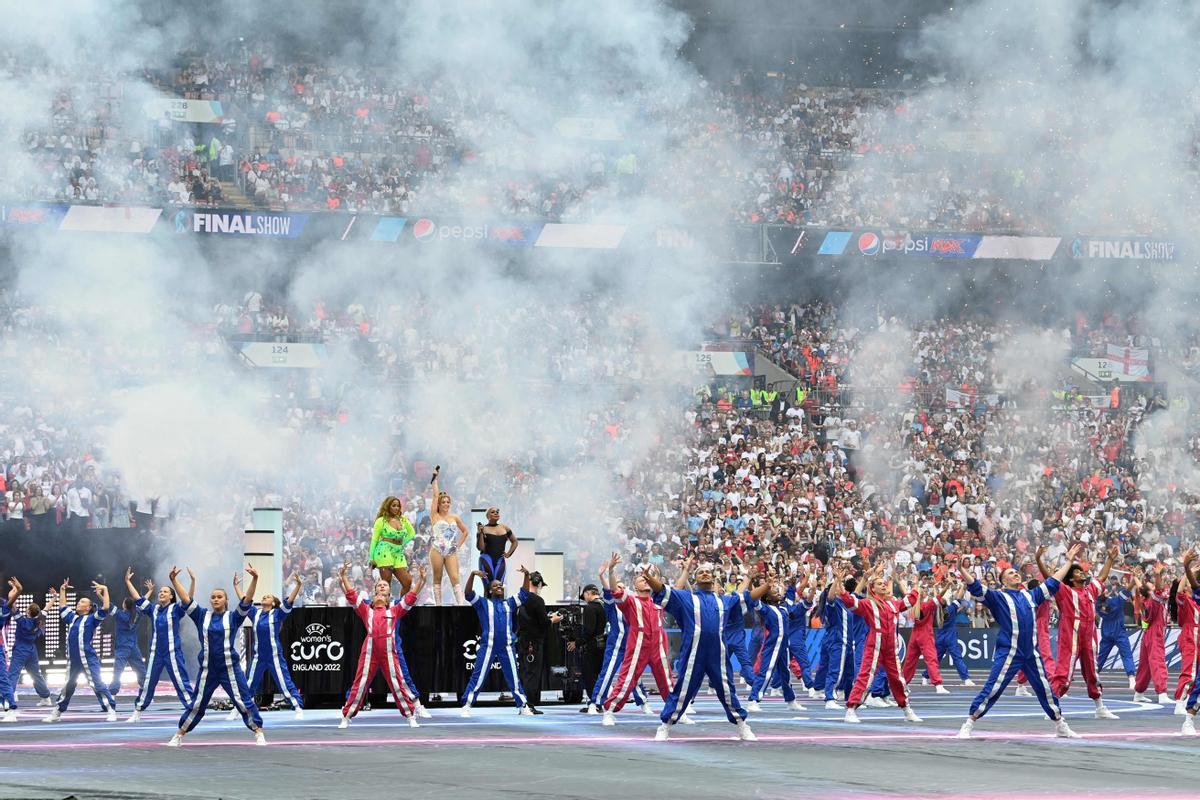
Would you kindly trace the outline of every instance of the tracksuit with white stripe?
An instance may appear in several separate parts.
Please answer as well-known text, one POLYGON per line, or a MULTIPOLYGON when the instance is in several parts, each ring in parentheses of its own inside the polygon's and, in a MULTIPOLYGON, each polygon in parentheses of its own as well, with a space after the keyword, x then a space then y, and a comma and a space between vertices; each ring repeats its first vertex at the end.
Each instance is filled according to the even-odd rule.
MULTIPOLYGON (((1200 680, 1193 680, 1190 692, 1187 698, 1186 707, 1188 711, 1195 713, 1200 711, 1200 680)), ((1196 605, 1200 605, 1200 589, 1192 591, 1192 599, 1196 605)))
POLYGON ((761 698, 764 688, 780 685, 785 701, 790 703, 797 698, 790 684, 789 611, 783 604, 774 605, 752 598, 747 590, 743 595, 743 601, 762 616, 765 633, 758 664, 749 698, 749 702, 756 702, 761 698))
POLYGON ((375 607, 367 596, 360 596, 356 590, 350 589, 345 594, 348 602, 366 627, 366 637, 362 646, 355 675, 342 710, 342 716, 349 719, 355 716, 366 701, 371 683, 376 673, 382 671, 398 709, 403 717, 411 717, 414 713, 417 700, 404 681, 396 651, 394 638, 397 621, 417 604, 417 595, 410 592, 399 601, 383 607, 375 607))
MULTIPOLYGON (((10 675, 10 668, 6 660, 5 645, 2 628, 6 627, 12 615, 12 610, 4 599, 0 599, 0 708, 6 711, 17 707, 15 692, 16 684, 10 675)), ((15 659, 15 646, 14 648, 14 661, 15 659)))
POLYGON ((530 595, 526 590, 520 589, 516 597, 496 598, 477 595, 469 587, 464 597, 475 610, 480 620, 481 628, 480 638, 473 670, 463 696, 464 706, 470 706, 475 702, 493 662, 497 660, 505 679, 513 694, 515 704, 518 709, 523 708, 527 702, 521 683, 515 654, 514 619, 517 610, 530 595))
POLYGON ((280 634, 283 621, 294 608, 287 598, 282 598, 280 606, 265 611, 258 605, 251 609, 249 616, 255 632, 255 650, 250 669, 251 676, 250 687, 252 695, 258 696, 262 688, 265 674, 269 670, 275 684, 285 695, 292 708, 297 711, 303 708, 303 700, 292 679, 283 650, 280 634))
POLYGON ((36 641, 44 636, 44 627, 38 623, 41 617, 35 618, 22 614, 15 622, 14 644, 10 655, 7 675, 13 695, 11 708, 16 708, 16 691, 19 685, 21 670, 28 672, 36 692, 41 698, 47 698, 51 694, 41 670, 36 641))
POLYGON ((1175 692, 1174 699, 1179 700, 1189 695, 1197 673, 1197 668, 1200 663, 1200 609, 1189 591, 1178 591, 1177 596, 1177 615, 1180 631, 1177 641, 1181 660, 1180 671, 1175 692))
POLYGON ((868 690, 877 682, 877 673, 882 668, 891 691, 901 709, 907 706, 907 690, 902 677, 901 664, 898 655, 898 619, 900 614, 912 607, 918 596, 915 590, 899 600, 881 600, 871 597, 861 599, 850 592, 843 592, 839 599, 866 623, 867 629, 860 668, 847 701, 847 708, 860 706, 868 690))
POLYGON ((824 686, 824 698, 827 702, 834 700, 834 692, 843 687, 848 679, 852 679, 852 673, 854 666, 853 623, 854 618, 847 607, 835 596, 829 596, 829 589, 826 588, 822 616, 825 633, 821 645, 821 663, 815 677, 816 686, 824 686))
POLYGON ((671 692, 671 678, 667 639, 662 623, 660 610, 651 598, 627 591, 617 591, 613 597, 627 624, 627 640, 619 669, 604 704, 605 711, 617 712, 621 711, 638 681, 648 667, 651 671, 661 696, 665 697, 671 692))
MULTIPOLYGON (((591 690, 590 701, 593 705, 600 706, 606 701, 613 682, 624 658, 626 641, 628 636, 623 614, 619 612, 610 590, 604 589, 602 602, 607 624, 606 641, 601 670, 595 685, 591 690)), ((635 703, 640 706, 646 702, 647 696, 639 682, 634 682, 633 697, 635 703)))
POLYGON ((141 597, 137 602, 138 611, 150 618, 150 641, 145 675, 134 709, 143 712, 153 701, 161 673, 165 669, 184 708, 190 707, 194 693, 186 667, 179 626, 180 620, 198 605, 194 601, 187 607, 174 601, 164 605, 141 597))
MULTIPOLYGON (((942 623, 935 633, 936 656, 939 661, 948 654, 961 680, 967 680, 969 676, 969 671, 960 649, 957 631, 958 623, 958 615, 963 605, 962 601, 955 600, 949 602, 946 606, 942 623)), ((929 678, 929 672, 927 668, 924 673, 925 677, 929 678)))
POLYGON ((1124 670, 1130 678, 1136 674, 1136 666, 1128 633, 1125 626, 1125 603, 1132 600, 1131 594, 1125 589, 1101 599, 1097 606, 1097 613, 1101 620, 1101 637, 1097 662, 1102 670, 1111 652, 1116 647, 1124 670))
POLYGON ((65 607, 60 611, 62 622, 68 626, 66 637, 68 646, 69 666, 68 676, 57 707, 60 713, 66 711, 75 692, 77 679, 80 674, 84 676, 105 711, 115 711, 116 703, 107 686, 103 682, 100 675, 100 660, 93 646, 93 637, 103 621, 112 613, 114 607, 102 608, 93 605, 94 612, 79 616, 73 609, 65 607))
POLYGON ((1087 585, 1077 588, 1064 583, 1055 597, 1059 612, 1058 642, 1056 662, 1052 682, 1057 696, 1062 697, 1069 692, 1075 672, 1075 665, 1078 660, 1089 697, 1096 701, 1102 697, 1103 691, 1097 666, 1097 635, 1095 618, 1096 602, 1103 588, 1101 583, 1093 578, 1087 585))
POLYGON ((739 672, 748 685, 753 683, 755 676, 754 657, 750 655, 749 649, 747 645, 747 633, 745 625, 745 615, 749 612, 749 607, 740 593, 734 593, 738 600, 738 605, 725 617, 723 635, 727 656, 730 660, 731 667, 733 658, 737 659, 739 672))
POLYGON ((109 686, 110 692, 115 695, 120 691, 120 679, 126 668, 133 669, 139 686, 144 682, 147 664, 138 644, 137 628, 139 613, 135 606, 134 610, 130 611, 119 609, 112 614, 114 621, 114 655, 113 676, 109 686))
POLYGON ((231 609, 218 613, 211 608, 203 608, 193 601, 186 611, 197 627, 200 641, 199 672, 192 702, 180 717, 179 728, 184 734, 191 731, 205 715, 209 701, 218 687, 223 688, 234 704, 247 728, 253 731, 262 727, 262 717, 250 691, 236 648, 236 640, 243 623, 251 609, 250 601, 243 601, 231 609))
POLYGON ((992 668, 984 685, 972 703, 970 713, 973 718, 980 718, 989 711, 1018 671, 1023 671, 1030 679, 1031 686, 1047 716, 1056 721, 1062 718, 1058 700, 1051 685, 1039 647, 1039 633, 1037 627, 1037 608, 1052 598, 1060 589, 1061 583, 1051 576, 1033 589, 985 589, 977 579, 968 585, 968 591, 989 609, 999 629, 992 668))
POLYGON ((727 615, 740 613, 741 598, 736 594, 721 596, 706 590, 683 590, 665 586, 653 594, 654 601, 676 620, 680 627, 681 637, 678 676, 660 716, 662 723, 672 725, 678 722, 694 699, 706 676, 723 706, 729 723, 745 722, 747 713, 738 700, 732 680, 723 635, 727 615))

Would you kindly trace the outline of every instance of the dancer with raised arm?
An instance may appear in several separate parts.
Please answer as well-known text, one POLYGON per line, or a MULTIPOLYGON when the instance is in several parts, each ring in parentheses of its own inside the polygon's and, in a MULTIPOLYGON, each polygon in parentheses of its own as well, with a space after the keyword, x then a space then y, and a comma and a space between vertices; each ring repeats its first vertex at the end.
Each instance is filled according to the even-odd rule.
MULTIPOLYGON (((189 602, 185 604, 179 600, 174 589, 169 586, 159 587, 153 603, 150 597, 155 594, 153 580, 144 580, 144 595, 139 596, 132 581, 134 571, 128 567, 125 576, 126 587, 131 596, 136 597, 138 610, 150 619, 151 634, 146 672, 133 711, 127 722, 137 722, 153 700, 161 673, 165 668, 183 708, 191 707, 194 694, 186 666, 179 623, 194 606, 195 576, 189 568, 190 585, 187 594, 189 602)), ((181 569, 173 566, 169 574, 170 583, 175 583, 181 569)))
POLYGON ((382 671, 398 709, 411 728, 419 727, 416 716, 416 699, 404 681, 396 653, 394 638, 397 622, 416 605, 418 595, 425 583, 427 573, 423 565, 419 570, 415 587, 397 602, 393 602, 389 582, 379 580, 375 582, 370 600, 358 593, 346 576, 348 565, 344 563, 337 573, 347 601, 366 628, 366 636, 361 649, 354 679, 342 710, 339 728, 345 729, 359 712, 366 700, 370 685, 375 675, 382 671))
POLYGON ((460 716, 469 717, 494 659, 498 661, 503 675, 512 693, 519 714, 532 716, 520 680, 515 652, 514 619, 517 610, 530 594, 530 573, 522 567, 525 577, 524 584, 516 598, 505 598, 503 582, 498 579, 488 580, 486 573, 477 569, 468 576, 465 597, 477 613, 481 627, 480 639, 471 676, 463 694, 463 704, 460 716), (473 588, 476 575, 484 582, 484 595, 475 595, 473 588))
POLYGON ((101 678, 99 657, 93 646, 94 635, 102 623, 113 611, 107 586, 93 581, 92 587, 100 601, 99 607, 90 598, 80 597, 73 610, 66 605, 66 592, 71 586, 69 579, 63 581, 56 598, 63 624, 68 627, 64 633, 67 644, 69 667, 67 678, 56 708, 43 721, 49 723, 58 722, 68 707, 76 689, 76 683, 80 674, 84 676, 106 713, 106 720, 111 722, 117 719, 116 702, 101 678))
POLYGON ((1100 599, 1097 606, 1097 613, 1101 621, 1100 625, 1101 635, 1097 658, 1098 668, 1103 669, 1112 650, 1117 649, 1131 689, 1135 686, 1136 667, 1128 632, 1125 626, 1125 607, 1127 602, 1132 602, 1133 596, 1130 590, 1132 576, 1128 576, 1124 586, 1110 579, 1104 594, 1100 599))
MULTIPOLYGON (((671 674, 668 648, 658 609, 651 597, 650 585, 641 574, 634 579, 634 594, 629 593, 624 586, 618 586, 612 593, 613 601, 625 620, 627 633, 624 655, 608 696, 603 703, 603 726, 615 725, 615 714, 621 711, 645 670, 649 667, 661 697, 666 697, 671 690, 671 674)), ((614 552, 609 561, 609 580, 615 584, 613 569, 620 561, 619 555, 614 552)))
POLYGON ((412 580, 409 572, 405 548, 416 536, 412 524, 403 515, 403 507, 401 501, 396 496, 387 496, 379 507, 373 527, 369 553, 370 566, 378 570, 380 579, 390 584, 393 576, 401 583, 403 595, 411 590, 412 580))
MULTIPOLYGON (((588 706, 583 710, 587 713, 601 712, 625 655, 628 632, 623 613, 617 607, 613 594, 618 591, 625 592, 625 584, 615 578, 616 553, 601 565, 599 580, 603 588, 602 601, 607 625, 605 646, 600 673, 592 689, 588 706)), ((633 700, 647 714, 654 713, 639 682, 635 681, 633 687, 633 700)))
MULTIPOLYGON (((935 635, 936 657, 939 661, 944 657, 949 656, 964 686, 976 686, 970 678, 969 672, 961 651, 957 631, 959 614, 966 604, 965 598, 966 588, 964 584, 956 581, 955 588, 944 597, 945 609, 935 635)), ((927 669, 924 674, 923 683, 927 682, 929 674, 927 669)))
POLYGON ((789 663, 792 674, 800 681, 802 686, 808 687, 810 697, 816 699, 818 695, 813 682, 813 672, 807 650, 807 637, 814 608, 811 596, 815 588, 813 583, 816 575, 805 572, 798 572, 791 580, 786 591, 784 604, 789 618, 787 622, 789 663))
POLYGON ((1145 695, 1152 682, 1160 704, 1169 705, 1173 700, 1167 692, 1168 674, 1165 653, 1165 640, 1168 596, 1164 590, 1162 572, 1156 572, 1152 585, 1135 577, 1136 602, 1140 605, 1144 628, 1139 646, 1138 665, 1136 674, 1133 701, 1151 703, 1156 699, 1145 695))
POLYGON ((13 607, 20 592, 20 582, 15 578, 10 578, 8 582, 10 589, 7 598, 0 597, 0 708, 4 710, 3 722, 14 722, 18 721, 16 712, 17 704, 15 693, 16 684, 11 679, 9 666, 7 662, 3 634, 3 629, 8 625, 13 613, 13 607))
POLYGON ((672 726, 680 722, 699 690, 701 683, 707 677, 725 711, 727 720, 737 728, 738 738, 744 741, 756 741, 756 737, 746 722, 747 713, 738 700, 728 667, 723 638, 725 618, 740 601, 733 595, 721 597, 715 594, 715 573, 711 564, 701 564, 692 571, 692 558, 688 557, 674 586, 667 586, 656 573, 647 568, 642 573, 649 585, 655 602, 676 620, 681 632, 679 659, 681 669, 660 716, 661 723, 655 735, 655 741, 666 741, 669 737, 672 726), (685 589, 690 574, 694 581, 694 590, 685 589))
MULTIPOLYGON (((40 699, 37 705, 42 706, 54 705, 49 688, 42 673, 37 646, 37 639, 43 638, 45 630, 45 617, 39 604, 35 602, 30 604, 26 612, 15 619, 14 644, 9 660, 8 675, 15 701, 22 671, 28 673, 34 688, 40 699)), ((7 711, 2 721, 17 721, 16 713, 17 703, 13 702, 11 717, 7 711)), ((18 578, 14 577, 10 579, 20 595, 24 588, 18 578)))
MULTIPOLYGON (((1185 702, 1184 722, 1181 728, 1181 735, 1190 736, 1198 735, 1195 725, 1195 718, 1200 709, 1200 680, 1194 680, 1185 702)), ((1200 587, 1200 582, 1195 565, 1197 553, 1193 547, 1185 553, 1182 561, 1185 574, 1192 593, 1192 599, 1196 604, 1200 604, 1200 587)))
POLYGON ((431 481, 433 499, 430 508, 431 536, 429 556, 432 568, 434 605, 441 605, 443 571, 449 579, 456 603, 461 604, 465 602, 459 578, 459 566, 458 553, 465 543, 467 536, 467 527, 460 517, 452 512, 452 501, 449 494, 439 491, 438 481, 441 466, 436 466, 431 481))
MULTIPOLYGON (((303 699, 292 679, 280 636, 283 621, 292 611, 293 605, 303 586, 303 580, 299 573, 293 573, 289 579, 293 584, 292 592, 285 598, 281 599, 270 594, 265 594, 258 605, 250 609, 249 618, 255 633, 254 657, 250 665, 250 689, 252 696, 257 697, 261 691, 268 670, 276 687, 282 692, 293 710, 295 719, 303 719, 303 699)), ((237 580, 234 588, 239 588, 237 580)))
MULTIPOLYGON (((1108 550, 1106 560, 1098 578, 1093 578, 1081 564, 1070 563, 1065 580, 1055 598, 1059 612, 1059 631, 1057 656, 1053 681, 1056 696, 1062 697, 1069 691, 1075 671, 1075 664, 1079 663, 1089 697, 1095 702, 1095 718, 1100 719, 1118 719, 1103 703, 1103 687, 1100 681, 1097 660, 1096 603, 1119 552, 1118 545, 1114 543, 1108 550)), ((1036 561, 1043 578, 1049 577, 1051 572, 1044 561, 1045 547, 1039 547, 1036 552, 1036 561)))
POLYGON ((1180 655, 1180 670, 1174 695, 1176 715, 1183 715, 1186 710, 1186 699, 1190 693, 1200 665, 1200 606, 1193 598, 1194 588, 1185 569, 1184 575, 1172 583, 1170 609, 1172 618, 1181 627, 1177 642, 1180 655))
MULTIPOLYGON (((240 714, 246 727, 254 733, 256 745, 266 746, 262 717, 250 691, 235 648, 236 637, 252 606, 252 599, 257 586, 258 571, 249 563, 244 570, 251 578, 246 594, 238 593, 238 605, 230 609, 227 591, 220 588, 213 589, 210 595, 210 607, 206 609, 192 602, 191 594, 183 589, 177 578, 178 570, 172 570, 172 581, 176 595, 188 610, 188 615, 196 625, 200 640, 199 673, 192 702, 180 717, 178 730, 167 744, 172 747, 182 746, 186 734, 195 728, 206 713, 208 703, 217 688, 223 688, 240 714)), ((240 574, 234 573, 235 589, 240 582, 240 574)))
POLYGON ((137 628, 141 616, 136 607, 136 600, 132 597, 127 597, 122 603, 121 607, 112 614, 114 622, 114 661, 112 679, 109 684, 109 691, 114 697, 120 692, 122 675, 126 668, 132 669, 135 674, 138 688, 144 683, 146 671, 146 662, 139 645, 137 628))
POLYGON ((769 577, 762 575, 756 566, 750 568, 739 590, 746 605, 758 613, 763 621, 765 633, 760 651, 759 660, 746 709, 751 712, 762 711, 759 702, 765 690, 777 685, 782 691, 784 699, 790 710, 805 710, 791 687, 789 666, 790 654, 788 649, 790 616, 784 604, 784 589, 769 577), (762 578, 757 586, 751 587, 756 578, 762 578))
POLYGON ((923 586, 918 586, 918 601, 913 605, 912 614, 914 622, 902 667, 902 675, 906 684, 911 683, 916 671, 918 660, 923 657, 926 665, 926 670, 932 681, 938 694, 950 694, 942 682, 938 661, 934 630, 938 627, 938 618, 942 611, 941 586, 931 582, 923 586))
MULTIPOLYGON (((908 692, 902 677, 897 645, 897 617, 916 603, 919 595, 916 590, 910 591, 900 582, 901 599, 892 599, 892 580, 880 569, 868 574, 866 583, 867 595, 864 600, 849 592, 844 592, 838 599, 867 624, 867 631, 861 665, 846 704, 845 722, 858 723, 857 707, 861 705, 878 669, 883 668, 891 692, 908 722, 922 722, 908 703, 908 692)), ((838 576, 835 572, 835 584, 838 576)))
POLYGON ((991 613, 999 629, 992 667, 987 680, 972 703, 969 716, 957 734, 958 738, 969 738, 976 722, 989 711, 1019 669, 1030 677, 1033 690, 1046 714, 1054 723, 1057 737, 1080 738, 1066 723, 1039 651, 1036 612, 1038 606, 1047 602, 1059 591, 1061 584, 1082 548, 1077 543, 1067 552, 1067 559, 1057 572, 1032 590, 1026 588, 1019 573, 1013 568, 1004 569, 1000 576, 1001 589, 985 588, 969 569, 969 562, 965 559, 959 561, 958 567, 971 595, 982 601, 991 613))

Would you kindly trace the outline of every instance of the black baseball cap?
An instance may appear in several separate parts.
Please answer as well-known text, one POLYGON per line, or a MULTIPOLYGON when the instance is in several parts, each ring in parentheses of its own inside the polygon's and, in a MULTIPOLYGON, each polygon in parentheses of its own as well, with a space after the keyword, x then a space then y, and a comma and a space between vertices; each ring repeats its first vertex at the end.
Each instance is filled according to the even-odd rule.
POLYGON ((580 595, 581 598, 589 592, 595 592, 599 593, 599 588, 595 584, 589 583, 582 588, 580 595))
POLYGON ((530 574, 530 583, 533 585, 545 587, 546 584, 540 572, 541 571, 535 571, 530 574))

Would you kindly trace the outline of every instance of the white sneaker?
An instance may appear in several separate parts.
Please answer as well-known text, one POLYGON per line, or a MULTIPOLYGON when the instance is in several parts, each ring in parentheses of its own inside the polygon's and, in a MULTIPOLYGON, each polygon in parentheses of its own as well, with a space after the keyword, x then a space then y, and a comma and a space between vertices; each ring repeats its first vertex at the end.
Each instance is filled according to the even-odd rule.
POLYGON ((808 698, 816 700, 820 698, 820 696, 815 687, 808 689, 808 698))
POLYGON ((294 719, 298 720, 302 720, 304 717, 304 710, 301 708, 297 708, 294 713, 294 719))
POLYGON ((867 698, 865 704, 867 708, 887 708, 888 706, 886 702, 882 698, 871 696, 867 698))
POLYGON ((906 721, 914 723, 918 723, 923 722, 923 719, 919 717, 911 707, 912 706, 906 706, 903 710, 906 721))
POLYGON ((648 701, 641 706, 641 711, 644 715, 651 716, 657 716, 657 712, 648 701))
POLYGON ((1174 711, 1174 715, 1181 716, 1186 714, 1186 700, 1182 698, 1176 701, 1174 711))
POLYGON ((898 708, 899 706, 898 702, 894 698, 890 697, 881 698, 881 699, 885 707, 894 708, 898 708))
POLYGON ((1159 693, 1157 703, 1164 705, 1169 705, 1173 703, 1173 699, 1170 694, 1166 693, 1159 693))
POLYGON ((8 709, 4 714, 1 721, 5 723, 9 723, 18 722, 18 718, 16 709, 8 709))
POLYGON ((107 712, 106 717, 106 722, 115 722, 119 719, 115 709, 112 709, 107 712))
POLYGON ((678 721, 678 722, 682 724, 689 725, 695 725, 696 721, 692 717, 687 714, 682 714, 678 721))
POLYGON ((1056 724, 1056 736, 1060 738, 1067 738, 1080 739, 1083 737, 1071 729, 1068 725, 1065 719, 1060 719, 1056 724))
POLYGON ((259 729, 255 734, 255 744, 258 746, 266 746, 267 744, 263 730, 259 729))
POLYGON ((805 706, 798 701, 800 700, 793 700, 788 704, 787 708, 790 710, 799 711, 803 711, 807 710, 805 706))
POLYGON ((948 689, 944 685, 938 684, 935 688, 935 694, 949 695, 950 693, 948 689))
POLYGON ((411 715, 407 718, 408 720, 408 724, 410 728, 416 728, 420 727, 417 717, 415 715, 411 715))
POLYGON ((752 712, 760 712, 761 708, 760 704, 756 701, 749 701, 746 705, 746 710, 752 712))
POLYGON ((50 714, 49 716, 45 717, 42 721, 46 723, 54 723, 60 721, 62 713, 58 708, 55 708, 50 714))
POLYGON ((606 710, 602 716, 602 726, 609 727, 615 726, 615 716, 612 711, 606 710))
POLYGON ((524 706, 519 709, 518 715, 525 716, 532 716, 534 715, 531 709, 527 706, 524 706))
POLYGON ((1194 722, 1194 715, 1187 714, 1181 728, 1181 735, 1190 736, 1197 736, 1197 731, 1194 722))
POLYGON ((586 714, 591 715, 596 715, 600 713, 595 704, 589 703, 587 707, 586 714))
POLYGON ((1154 702, 1152 698, 1143 693, 1135 693, 1132 699, 1135 702, 1146 703, 1150 703, 1154 702))
POLYGON ((141 721, 141 713, 139 710, 135 709, 126 721, 128 723, 135 723, 141 721))
POLYGON ((844 702, 846 698, 845 691, 838 689, 840 690, 835 690, 834 695, 834 699, 844 702))
POLYGON ((1135 689, 1136 683, 1136 676, 1129 676, 1129 689, 1135 689))
POLYGON ((166 744, 166 746, 171 747, 177 748, 182 746, 183 742, 183 738, 177 733, 172 736, 172 737, 166 744))
POLYGON ((961 739, 967 739, 971 738, 974 724, 974 720, 969 717, 963 724, 956 735, 956 738, 961 739))
POLYGON ((654 741, 659 742, 663 742, 669 740, 670 726, 662 722, 656 731, 654 741))
POLYGON ((465 718, 470 718, 472 715, 470 705, 462 706, 459 716, 465 718))
POLYGON ((431 719, 432 715, 423 704, 418 703, 415 707, 416 714, 419 718, 424 719, 431 719))
POLYGON ((1095 714, 1095 719, 1119 719, 1118 715, 1115 714, 1105 706, 1102 704, 1096 707, 1095 714))
POLYGON ((340 720, 338 728, 341 729, 345 729, 349 727, 350 723, 350 717, 342 716, 340 720))
POLYGON ((226 717, 226 721, 235 721, 241 719, 241 715, 235 706, 229 713, 226 717))
POLYGON ((1028 697, 1034 696, 1033 693, 1029 687, 1025 685, 1018 685, 1018 686, 1015 692, 1015 696, 1028 697))
POLYGON ((861 721, 858 716, 855 709, 847 706, 843 721, 847 723, 851 723, 855 724, 861 721))
POLYGON ((827 710, 843 710, 846 708, 835 700, 826 701, 824 708, 827 710))
POLYGON ((49 707, 55 705, 54 699, 51 697, 40 698, 37 704, 38 707, 49 707))
POLYGON ((742 741, 757 741, 757 737, 750 728, 748 724, 743 720, 739 720, 737 726, 738 738, 742 741))
POLYGON ((921 686, 925 686, 929 685, 929 679, 924 677, 922 677, 921 682, 921 686))
POLYGON ((965 686, 976 686, 975 682, 969 678, 965 680, 964 679, 963 684, 965 686))

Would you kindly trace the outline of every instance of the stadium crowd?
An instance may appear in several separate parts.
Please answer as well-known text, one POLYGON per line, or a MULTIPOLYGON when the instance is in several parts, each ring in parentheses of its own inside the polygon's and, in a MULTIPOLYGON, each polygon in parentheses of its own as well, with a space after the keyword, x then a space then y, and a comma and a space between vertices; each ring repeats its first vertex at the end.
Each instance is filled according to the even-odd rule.
POLYGON ((6 69, 14 76, 56 87, 46 118, 25 131, 26 162, 9 174, 3 190, 13 199, 67 202, 203 205, 249 202, 263 208, 565 220, 600 219, 632 192, 671 200, 693 215, 723 209, 729 222, 848 227, 1045 232, 1065 205, 1081 229, 1147 234, 1161 228, 1161 220, 1083 204, 1096 194, 1077 178, 1086 172, 1067 140, 1050 142, 1062 158, 1037 165, 1004 151, 1001 135, 972 123, 946 128, 947 110, 919 92, 870 88, 823 87, 740 76, 705 88, 711 102, 671 104, 648 87, 629 96, 629 109, 592 109, 593 117, 563 116, 545 123, 566 146, 555 165, 543 163, 544 140, 534 137, 484 94, 438 81, 403 80, 392 70, 344 67, 313 61, 283 62, 265 45, 246 41, 219 52, 182 55, 174 66, 150 65, 139 75, 120 74, 102 67, 82 77, 9 58, 6 69), (142 111, 154 95, 221 102, 224 114, 219 123, 174 122, 142 111), (654 135, 622 130, 613 118, 639 119, 654 135))

